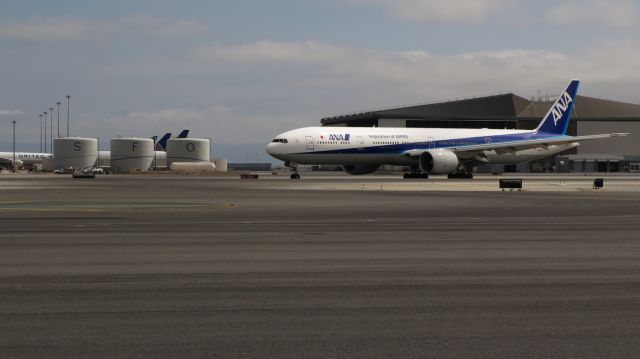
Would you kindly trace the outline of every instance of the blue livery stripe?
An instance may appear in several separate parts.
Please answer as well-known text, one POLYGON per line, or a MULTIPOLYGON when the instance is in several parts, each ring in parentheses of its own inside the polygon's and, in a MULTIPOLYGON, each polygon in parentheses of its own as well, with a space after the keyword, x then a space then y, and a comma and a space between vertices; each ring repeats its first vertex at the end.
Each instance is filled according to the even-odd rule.
POLYGON ((509 142, 525 141, 547 139, 555 139, 565 137, 547 133, 535 132, 529 132, 527 133, 474 137, 458 138, 433 141, 433 145, 429 142, 417 142, 387 145, 377 145, 362 147, 353 147, 340 149, 298 153, 301 154, 401 154, 407 151, 424 148, 427 149, 441 149, 454 148, 463 150, 468 147, 490 143, 497 144, 509 142))

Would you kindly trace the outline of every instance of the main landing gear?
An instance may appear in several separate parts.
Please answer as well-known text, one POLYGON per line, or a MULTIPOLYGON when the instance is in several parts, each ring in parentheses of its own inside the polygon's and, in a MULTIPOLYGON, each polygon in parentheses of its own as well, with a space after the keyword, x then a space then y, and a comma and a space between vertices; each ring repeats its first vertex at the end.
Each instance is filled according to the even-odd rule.
POLYGON ((467 173, 455 172, 457 173, 452 173, 448 175, 448 178, 451 179, 473 179, 473 174, 471 173, 467 173))
POLYGON ((427 173, 423 173, 418 170, 420 169, 414 168, 412 167, 410 173, 404 173, 403 175, 403 179, 428 179, 429 177, 427 173))
POLYGON ((467 171, 466 167, 462 166, 457 170, 458 171, 448 174, 448 178, 451 179, 473 179, 473 175, 472 173, 467 171))
POLYGON ((292 172, 291 176, 290 174, 290 179, 295 180, 299 180, 301 177, 297 170, 297 164, 288 162, 285 162, 285 166, 290 168, 292 172))

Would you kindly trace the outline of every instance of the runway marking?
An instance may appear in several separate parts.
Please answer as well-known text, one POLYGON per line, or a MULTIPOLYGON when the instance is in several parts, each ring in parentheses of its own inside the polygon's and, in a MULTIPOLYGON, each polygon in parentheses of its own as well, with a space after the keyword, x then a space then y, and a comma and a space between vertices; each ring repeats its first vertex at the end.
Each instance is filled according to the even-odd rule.
MULTIPOLYGON (((518 225, 535 225, 548 223, 568 225, 585 225, 584 220, 592 219, 588 223, 596 224, 609 223, 613 224, 632 221, 637 221, 640 215, 621 215, 612 217, 594 216, 566 217, 513 217, 509 218, 499 217, 477 217, 453 219, 449 218, 436 219, 437 221, 427 223, 430 225, 458 225, 489 226, 502 225, 506 224, 511 226, 518 225)), ((208 224, 223 225, 267 225, 271 224, 280 225, 336 224, 366 223, 375 224, 385 224, 389 223, 400 224, 405 224, 424 223, 425 218, 417 217, 412 218, 389 218, 371 219, 335 220, 255 220, 233 221, 174 221, 176 222, 163 221, 162 225, 175 225, 179 224, 188 225, 208 224)), ((113 224, 117 226, 128 225, 154 224, 156 222, 121 222, 113 224)))
POLYGON ((0 208, 0 211, 49 211, 53 212, 57 211, 58 212, 63 211, 86 212, 105 212, 105 210, 97 209, 70 208, 22 208, 7 207, 3 208, 0 208))
MULTIPOLYGON (((99 209, 88 208, 80 204, 59 204, 61 205, 52 204, 51 207, 44 208, 44 207, 39 208, 17 207, 0 207, 0 210, 72 210, 76 211, 80 210, 91 211, 105 211, 106 209, 117 208, 176 208, 199 208, 203 207, 222 208, 234 208, 237 206, 233 203, 213 204, 131 204, 108 204, 97 203, 90 206, 93 207, 102 207, 99 209)), ((0 204, 27 204, 40 203, 43 201, 17 201, 13 202, 0 202, 0 204)))

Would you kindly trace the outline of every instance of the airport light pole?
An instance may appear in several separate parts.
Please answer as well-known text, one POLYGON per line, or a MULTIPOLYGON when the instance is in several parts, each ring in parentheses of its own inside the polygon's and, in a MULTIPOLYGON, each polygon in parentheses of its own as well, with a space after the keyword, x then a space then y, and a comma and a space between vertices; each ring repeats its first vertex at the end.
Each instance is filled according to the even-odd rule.
POLYGON ((13 159, 12 168, 12 172, 15 173, 16 159, 15 140, 15 135, 16 121, 14 120, 12 121, 13 127, 13 159))
POLYGON ((154 155, 154 159, 153 170, 155 171, 157 167, 157 158, 156 143, 158 136, 154 136, 150 137, 153 139, 154 146, 153 147, 154 155))
POLYGON ((46 152, 47 150, 47 114, 46 110, 43 114, 44 118, 44 151, 42 152, 46 152))
POLYGON ((42 151, 43 144, 43 136, 42 132, 43 128, 43 115, 41 114, 39 114, 40 122, 40 151, 42 154, 43 150, 42 151))
POLYGON ((49 108, 51 116, 50 121, 50 147, 51 151, 49 152, 53 153, 53 114, 54 108, 52 107, 49 108))
POLYGON ((60 136, 60 108, 61 102, 58 101, 56 104, 57 106, 57 134, 56 138, 59 138, 60 136))
POLYGON ((70 116, 69 112, 70 106, 70 100, 71 96, 70 95, 66 95, 67 105, 67 131, 66 133, 68 138, 69 136, 69 122, 70 116))

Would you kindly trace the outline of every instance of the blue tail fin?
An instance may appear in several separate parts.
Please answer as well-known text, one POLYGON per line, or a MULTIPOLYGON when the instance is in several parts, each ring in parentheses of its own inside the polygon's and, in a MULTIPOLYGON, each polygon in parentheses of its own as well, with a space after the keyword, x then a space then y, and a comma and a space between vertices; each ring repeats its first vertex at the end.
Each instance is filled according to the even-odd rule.
POLYGON ((552 106, 549 111, 540 123, 536 131, 550 134, 565 135, 567 132, 568 127, 579 85, 580 80, 572 80, 552 106))
POLYGON ((181 132, 180 133, 177 137, 178 138, 187 138, 190 130, 186 129, 181 132))
POLYGON ((155 150, 158 151, 166 151, 166 147, 168 139, 171 137, 171 133, 166 133, 165 135, 156 142, 156 146, 155 150))

